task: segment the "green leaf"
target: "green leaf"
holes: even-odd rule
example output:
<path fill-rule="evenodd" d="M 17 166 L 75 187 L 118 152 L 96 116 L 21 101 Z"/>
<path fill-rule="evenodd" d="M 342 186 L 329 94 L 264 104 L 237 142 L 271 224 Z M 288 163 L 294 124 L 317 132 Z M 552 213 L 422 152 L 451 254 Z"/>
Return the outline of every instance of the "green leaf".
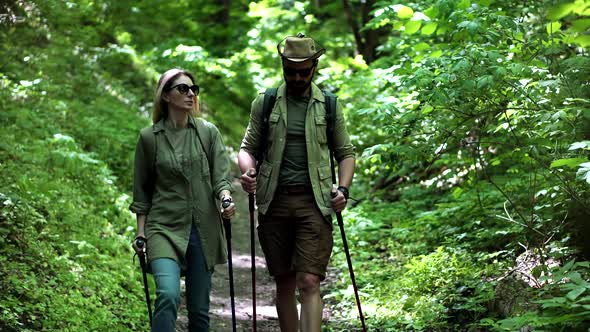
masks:
<path fill-rule="evenodd" d="M 413 17 L 414 12 L 413 9 L 404 5 L 394 5 L 393 8 L 396 12 L 399 18 L 402 19 L 408 19 L 412 17 Z"/>
<path fill-rule="evenodd" d="M 569 30 L 573 32 L 580 32 L 578 33 L 585 32 L 590 26 L 590 19 L 579 19 L 571 22 L 571 26 L 572 25 Z"/>
<path fill-rule="evenodd" d="M 442 51 L 440 50 L 435 50 L 437 51 L 433 51 L 429 56 L 433 58 L 440 58 L 438 57 L 442 56 Z"/>
<path fill-rule="evenodd" d="M 466 9 L 470 7 L 471 5 L 471 1 L 469 0 L 461 0 L 459 4 L 457 6 L 458 9 Z"/>
<path fill-rule="evenodd" d="M 583 163 L 587 161 L 587 158 L 565 158 L 567 159 L 562 159 L 556 160 L 551 163 L 550 168 L 556 168 L 560 167 L 565 166 L 569 168 L 576 168 L 582 164 Z"/>
<path fill-rule="evenodd" d="M 422 109 L 422 113 L 424 114 L 428 114 L 432 112 L 435 109 L 430 105 L 425 105 Z"/>
<path fill-rule="evenodd" d="M 433 22 L 430 22 L 428 23 L 422 27 L 421 32 L 421 34 L 426 35 L 430 35 L 434 33 L 435 32 L 437 27 L 437 23 Z"/>
<path fill-rule="evenodd" d="M 581 142 L 576 142 L 571 144 L 570 148 L 567 150 L 571 150 L 584 149 L 589 149 L 590 147 L 590 141 L 579 141 Z"/>
<path fill-rule="evenodd" d="M 477 3 L 477 4 L 481 6 L 488 7 L 495 1 L 493 0 L 478 0 Z"/>
<path fill-rule="evenodd" d="M 586 291 L 586 287 L 582 286 L 578 286 L 580 287 L 577 287 L 571 291 L 565 296 L 572 301 L 577 300 L 575 299 Z"/>
<path fill-rule="evenodd" d="M 565 4 L 561 4 L 553 7 L 549 9 L 547 16 L 548 19 L 553 20 L 557 20 L 566 16 L 572 12 L 576 7 L 577 6 L 573 3 L 569 3 Z"/>
<path fill-rule="evenodd" d="M 574 38 L 573 42 L 583 47 L 587 47 L 590 46 L 590 35 L 581 35 L 579 36 Z"/>
<path fill-rule="evenodd" d="M 439 14 L 439 11 L 438 7 L 432 6 L 425 10 L 424 13 L 425 15 L 432 19 L 436 18 Z"/>
<path fill-rule="evenodd" d="M 489 86 L 492 85 L 493 81 L 493 76 L 489 75 L 487 75 L 480 77 L 477 81 L 477 87 L 480 88 L 484 88 Z"/>
<path fill-rule="evenodd" d="M 561 23 L 557 22 L 551 22 L 546 25 L 546 29 L 548 34 L 552 34 L 560 31 L 561 25 Z"/>
<path fill-rule="evenodd" d="M 414 46 L 414 50 L 418 51 L 422 51 L 426 50 L 430 48 L 430 45 L 424 42 L 421 42 Z"/>
<path fill-rule="evenodd" d="M 576 177 L 581 180 L 583 180 L 590 184 L 590 162 L 586 163 L 582 163 L 576 174 Z"/>
<path fill-rule="evenodd" d="M 404 25 L 404 23 L 400 21 L 396 21 L 393 25 L 392 29 L 395 30 L 399 30 L 397 31 L 401 30 L 401 29 Z"/>
<path fill-rule="evenodd" d="M 417 32 L 420 28 L 421 24 L 421 21 L 408 21 L 404 26 L 405 28 L 404 33 L 409 34 L 413 34 Z"/>

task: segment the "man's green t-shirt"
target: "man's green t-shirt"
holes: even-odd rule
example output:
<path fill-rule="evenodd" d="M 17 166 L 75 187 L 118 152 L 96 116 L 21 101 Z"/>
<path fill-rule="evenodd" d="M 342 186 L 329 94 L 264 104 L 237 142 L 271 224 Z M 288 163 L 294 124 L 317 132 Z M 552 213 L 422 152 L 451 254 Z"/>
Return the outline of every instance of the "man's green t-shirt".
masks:
<path fill-rule="evenodd" d="M 310 184 L 310 180 L 308 172 L 308 167 L 307 150 L 305 138 L 305 121 L 310 98 L 298 96 L 287 96 L 287 136 L 284 154 L 280 169 L 279 180 L 279 185 L 283 186 L 288 185 L 293 185 Z"/>

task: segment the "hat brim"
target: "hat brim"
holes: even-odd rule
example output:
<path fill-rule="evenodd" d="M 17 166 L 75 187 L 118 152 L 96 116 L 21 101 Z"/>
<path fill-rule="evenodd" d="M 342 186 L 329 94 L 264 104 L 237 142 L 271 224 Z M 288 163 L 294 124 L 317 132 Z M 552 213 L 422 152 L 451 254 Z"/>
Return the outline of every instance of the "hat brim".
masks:
<path fill-rule="evenodd" d="M 286 56 L 282 53 L 279 52 L 280 56 L 284 59 L 291 62 L 302 62 L 310 60 L 313 60 L 318 58 L 325 53 L 325 49 L 320 49 L 319 51 L 312 55 L 308 57 L 290 57 Z"/>

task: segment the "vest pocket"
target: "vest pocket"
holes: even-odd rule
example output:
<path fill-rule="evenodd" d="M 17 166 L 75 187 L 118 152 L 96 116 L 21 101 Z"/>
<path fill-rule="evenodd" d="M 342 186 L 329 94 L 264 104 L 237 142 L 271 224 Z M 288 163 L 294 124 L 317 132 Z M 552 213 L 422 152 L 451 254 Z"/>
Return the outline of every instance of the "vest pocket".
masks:
<path fill-rule="evenodd" d="M 269 142 L 270 142 L 274 141 L 276 134 L 277 127 L 280 117 L 280 113 L 276 112 L 269 114 L 269 126 L 268 131 L 269 129 L 268 137 L 267 137 Z"/>
<path fill-rule="evenodd" d="M 270 196 L 271 194 L 269 189 L 270 185 L 270 181 L 273 167 L 269 162 L 264 161 L 260 168 L 260 173 L 257 178 L 257 187 L 256 192 L 257 196 L 257 200 L 260 204 L 264 204 L 272 199 Z"/>
<path fill-rule="evenodd" d="M 318 168 L 318 175 L 323 199 L 326 207 L 331 208 L 331 193 L 332 187 L 331 170 L 331 166 L 322 166 Z"/>
<path fill-rule="evenodd" d="M 316 131 L 317 139 L 320 144 L 327 144 L 327 135 L 326 130 L 327 132 L 327 127 L 326 120 L 324 116 L 316 115 L 315 118 Z"/>

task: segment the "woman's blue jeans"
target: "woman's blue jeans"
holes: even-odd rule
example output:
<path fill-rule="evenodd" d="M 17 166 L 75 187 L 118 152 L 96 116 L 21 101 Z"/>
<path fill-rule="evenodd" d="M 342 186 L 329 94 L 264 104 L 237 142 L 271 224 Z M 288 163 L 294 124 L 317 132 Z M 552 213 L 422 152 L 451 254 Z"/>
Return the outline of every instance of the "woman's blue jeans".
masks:
<path fill-rule="evenodd" d="M 211 286 L 212 271 L 207 270 L 206 264 L 198 232 L 193 223 L 186 256 L 187 268 L 185 279 L 186 283 L 186 297 L 190 332 L 206 332 L 209 328 L 209 301 Z M 151 262 L 151 267 L 156 285 L 156 295 L 155 310 L 153 318 L 152 332 L 175 332 L 177 314 L 180 302 L 180 269 L 178 264 L 175 260 L 168 258 L 160 258 Z"/>

